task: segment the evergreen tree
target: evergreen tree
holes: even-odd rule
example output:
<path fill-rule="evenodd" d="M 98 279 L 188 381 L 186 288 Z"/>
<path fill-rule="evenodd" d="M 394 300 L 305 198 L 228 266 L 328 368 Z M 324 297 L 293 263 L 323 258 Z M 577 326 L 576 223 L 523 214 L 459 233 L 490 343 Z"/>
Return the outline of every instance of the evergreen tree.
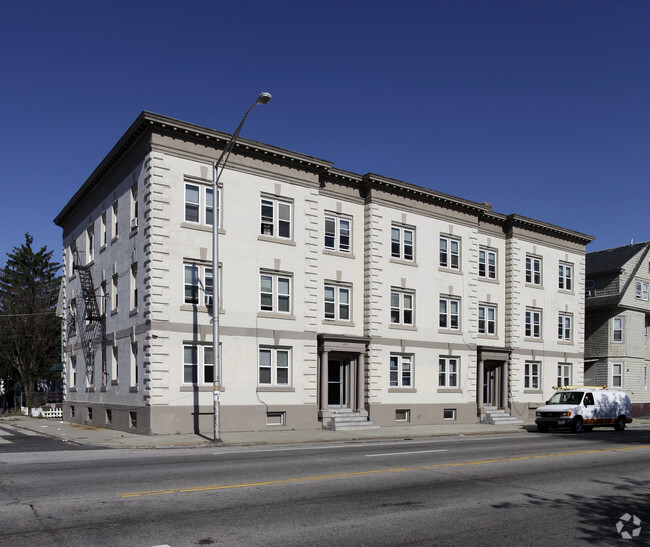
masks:
<path fill-rule="evenodd" d="M 14 247 L 11 253 L 7 253 L 7 260 L 5 266 L 0 272 L 0 372 L 4 369 L 9 375 L 19 379 L 26 394 L 28 407 L 34 406 L 34 394 L 38 380 L 51 378 L 50 368 L 60 360 L 60 320 L 55 314 L 61 279 L 58 273 L 61 266 L 52 260 L 53 251 L 49 251 L 43 246 L 37 253 L 32 250 L 33 237 L 27 233 L 23 244 L 19 247 Z"/>

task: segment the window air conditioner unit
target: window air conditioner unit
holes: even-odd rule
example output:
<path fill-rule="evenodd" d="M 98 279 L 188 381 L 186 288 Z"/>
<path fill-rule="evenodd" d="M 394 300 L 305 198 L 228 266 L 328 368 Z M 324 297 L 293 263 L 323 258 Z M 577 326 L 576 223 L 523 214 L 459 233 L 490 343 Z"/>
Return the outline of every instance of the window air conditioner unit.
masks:
<path fill-rule="evenodd" d="M 138 221 L 137 217 L 131 220 L 131 229 L 133 230 L 137 228 L 138 226 Z"/>

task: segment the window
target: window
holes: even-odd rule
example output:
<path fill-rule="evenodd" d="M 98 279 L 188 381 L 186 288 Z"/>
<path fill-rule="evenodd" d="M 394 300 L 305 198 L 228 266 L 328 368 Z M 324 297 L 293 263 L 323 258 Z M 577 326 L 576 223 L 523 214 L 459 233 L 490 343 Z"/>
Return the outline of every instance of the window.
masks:
<path fill-rule="evenodd" d="M 623 317 L 613 317 L 613 330 L 612 334 L 613 338 L 613 342 L 623 342 Z"/>
<path fill-rule="evenodd" d="M 138 346 L 137 341 L 131 344 L 131 386 L 137 386 L 139 382 L 138 352 Z"/>
<path fill-rule="evenodd" d="M 456 418 L 456 409 L 443 409 L 443 419 L 446 420 L 455 420 Z"/>
<path fill-rule="evenodd" d="M 260 347 L 259 352 L 259 361 L 258 365 L 259 373 L 259 385 L 268 385 L 289 386 L 290 349 L 286 348 L 266 347 Z"/>
<path fill-rule="evenodd" d="M 491 279 L 496 279 L 497 269 L 496 251 L 480 249 L 479 252 L 479 268 L 478 273 L 480 278 Z"/>
<path fill-rule="evenodd" d="M 110 409 L 105 409 L 105 421 L 107 425 L 111 425 L 112 423 L 112 410 Z"/>
<path fill-rule="evenodd" d="M 70 387 L 76 389 L 77 383 L 76 357 L 76 356 L 72 355 L 71 357 L 70 355 L 70 372 L 71 380 Z"/>
<path fill-rule="evenodd" d="M 137 229 L 138 225 L 138 197 L 137 184 L 131 187 L 131 230 Z"/>
<path fill-rule="evenodd" d="M 573 266 L 569 264 L 564 263 L 560 263 L 558 273 L 558 288 L 562 290 L 571 291 L 573 290 L 572 280 L 573 272 Z"/>
<path fill-rule="evenodd" d="M 215 381 L 214 372 L 213 347 L 210 345 L 183 345 L 183 383 L 188 384 L 211 383 Z M 202 370 L 202 377 L 199 377 L 199 370 Z"/>
<path fill-rule="evenodd" d="M 260 232 L 262 235 L 286 239 L 291 239 L 292 235 L 291 230 L 292 207 L 291 203 L 273 198 L 261 197 L 261 225 Z"/>
<path fill-rule="evenodd" d="M 459 359 L 455 357 L 441 357 L 439 360 L 439 372 L 438 381 L 439 387 L 456 388 L 459 386 L 458 376 L 459 374 Z"/>
<path fill-rule="evenodd" d="M 325 214 L 325 248 L 329 250 L 345 253 L 350 253 L 351 247 L 351 221 L 331 214 Z"/>
<path fill-rule="evenodd" d="M 69 268 L 68 275 L 71 277 L 75 275 L 75 271 L 74 268 L 78 259 L 77 254 L 77 247 L 76 242 L 72 242 L 69 248 L 69 258 L 68 262 Z"/>
<path fill-rule="evenodd" d="M 137 264 L 134 264 L 131 268 L 131 277 L 130 281 L 131 289 L 130 294 L 131 292 L 131 300 L 130 304 L 131 306 L 131 310 L 136 310 L 138 306 L 138 287 L 137 268 Z"/>
<path fill-rule="evenodd" d="M 330 284 L 326 284 L 324 288 L 324 316 L 326 320 L 350 321 L 351 317 L 350 311 L 351 299 L 351 288 Z"/>
<path fill-rule="evenodd" d="M 527 389 L 536 390 L 540 389 L 540 363 L 532 361 L 525 363 L 524 378 L 524 388 Z"/>
<path fill-rule="evenodd" d="M 113 203 L 112 208 L 112 215 L 113 219 L 112 232 L 111 236 L 113 240 L 114 239 L 118 237 L 118 229 L 119 225 L 118 220 L 118 203 L 117 201 Z"/>
<path fill-rule="evenodd" d="M 525 311 L 525 336 L 528 338 L 541 338 L 541 310 L 540 310 L 530 308 Z"/>
<path fill-rule="evenodd" d="M 76 334 L 76 299 L 72 298 L 70 301 L 68 306 L 67 325 L 67 330 L 68 336 L 72 336 Z"/>
<path fill-rule="evenodd" d="M 129 411 L 129 427 L 132 429 L 137 429 L 137 412 L 133 411 Z"/>
<path fill-rule="evenodd" d="M 184 270 L 184 302 L 191 304 L 198 304 L 199 286 L 199 267 L 195 265 L 185 265 Z"/>
<path fill-rule="evenodd" d="M 557 383 L 557 387 L 559 387 L 567 385 L 571 385 L 571 379 L 572 365 L 564 363 L 566 364 L 558 364 Z"/>
<path fill-rule="evenodd" d="M 592 279 L 587 279 L 585 283 L 585 289 L 586 297 L 591 297 L 595 295 L 595 281 Z"/>
<path fill-rule="evenodd" d="M 108 380 L 108 373 L 107 362 L 106 347 L 102 345 L 101 350 L 101 382 L 102 388 L 106 387 Z"/>
<path fill-rule="evenodd" d="M 214 222 L 214 192 L 212 188 L 205 188 L 205 203 L 204 212 L 205 224 L 212 226 Z"/>
<path fill-rule="evenodd" d="M 413 307 L 414 301 L 414 293 L 398 290 L 391 290 L 391 324 L 412 326 L 414 323 L 414 311 Z"/>
<path fill-rule="evenodd" d="M 643 385 L 644 389 L 647 389 L 648 387 L 648 367 L 646 366 L 644 366 L 643 373 Z"/>
<path fill-rule="evenodd" d="M 649 284 L 646 282 L 636 281 L 636 298 L 648 301 L 649 296 Z"/>
<path fill-rule="evenodd" d="M 541 285 L 541 271 L 542 263 L 541 258 L 530 256 L 526 256 L 526 270 L 525 274 L 526 282 L 527 283 L 535 285 Z"/>
<path fill-rule="evenodd" d="M 389 381 L 391 387 L 412 387 L 412 355 L 402 355 L 394 354 L 390 356 L 390 362 Z"/>
<path fill-rule="evenodd" d="M 445 329 L 458 330 L 460 327 L 460 300 L 452 298 L 440 298 L 439 305 L 439 327 Z"/>
<path fill-rule="evenodd" d="M 93 418 L 93 411 L 92 407 L 88 407 L 87 410 L 87 417 L 89 422 L 92 422 Z"/>
<path fill-rule="evenodd" d="M 188 222 L 199 223 L 200 197 L 200 187 L 196 185 L 186 184 L 185 187 L 185 221 Z"/>
<path fill-rule="evenodd" d="M 184 264 L 184 303 L 197 305 L 201 303 L 201 292 L 202 294 L 202 301 L 205 306 L 212 306 L 213 290 L 213 271 L 211 267 L 195 264 Z"/>
<path fill-rule="evenodd" d="M 458 270 L 460 269 L 460 242 L 459 240 L 447 237 L 440 237 L 440 250 L 439 255 L 440 263 L 440 267 Z"/>
<path fill-rule="evenodd" d="M 118 297 L 118 276 L 114 275 L 112 278 L 111 304 L 111 311 L 114 313 L 118 311 L 118 306 L 119 302 Z"/>
<path fill-rule="evenodd" d="M 265 312 L 284 313 L 286 314 L 291 313 L 291 277 L 279 274 L 270 274 L 262 273 L 260 276 L 260 309 Z"/>
<path fill-rule="evenodd" d="M 479 305 L 478 312 L 478 330 L 479 334 L 496 335 L 496 307 L 488 305 Z"/>
<path fill-rule="evenodd" d="M 558 316 L 558 340 L 567 341 L 571 341 L 572 337 L 572 316 L 567 314 L 560 313 Z"/>
<path fill-rule="evenodd" d="M 619 388 L 623 387 L 623 363 L 612 363 L 612 377 L 611 386 L 615 388 Z"/>
<path fill-rule="evenodd" d="M 119 376 L 119 370 L 118 351 L 118 347 L 113 345 L 112 350 L 112 366 L 111 370 L 112 378 L 111 376 L 112 383 L 117 383 Z"/>
<path fill-rule="evenodd" d="M 94 226 L 90 226 L 87 231 L 87 264 L 93 261 L 95 257 L 95 243 Z"/>
<path fill-rule="evenodd" d="M 104 211 L 101 216 L 101 246 L 104 247 L 107 245 L 107 215 L 105 211 Z"/>
<path fill-rule="evenodd" d="M 414 230 L 407 228 L 393 225 L 391 229 L 391 257 L 394 258 L 409 261 L 414 261 Z"/>

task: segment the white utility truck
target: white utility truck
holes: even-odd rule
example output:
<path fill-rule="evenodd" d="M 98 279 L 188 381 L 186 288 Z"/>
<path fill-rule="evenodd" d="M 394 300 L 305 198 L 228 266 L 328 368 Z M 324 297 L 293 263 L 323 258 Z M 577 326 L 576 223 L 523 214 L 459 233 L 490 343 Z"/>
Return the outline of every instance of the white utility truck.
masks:
<path fill-rule="evenodd" d="M 546 432 L 550 429 L 561 428 L 571 428 L 576 434 L 585 431 L 590 431 L 595 427 L 613 426 L 616 431 L 623 431 L 627 423 L 632 423 L 631 410 L 632 406 L 629 396 L 623 391 L 607 389 L 603 387 L 581 386 L 566 386 L 557 388 L 556 392 L 545 405 L 537 408 L 535 421 L 540 432 Z"/>

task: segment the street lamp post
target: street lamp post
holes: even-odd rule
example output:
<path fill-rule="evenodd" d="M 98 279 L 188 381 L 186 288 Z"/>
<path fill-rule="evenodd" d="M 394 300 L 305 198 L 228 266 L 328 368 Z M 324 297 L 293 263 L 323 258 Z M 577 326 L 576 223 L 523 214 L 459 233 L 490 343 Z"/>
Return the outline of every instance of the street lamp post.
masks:
<path fill-rule="evenodd" d="M 263 92 L 258 97 L 256 101 L 248 109 L 218 159 L 213 166 L 213 209 L 216 213 L 213 218 L 212 229 L 213 257 L 212 263 L 213 281 L 213 294 L 212 298 L 213 314 L 212 331 L 213 329 L 213 442 L 221 442 L 220 407 L 221 373 L 221 358 L 219 348 L 219 312 L 220 308 L 219 295 L 220 278 L 219 273 L 219 247 L 218 242 L 219 220 L 219 204 L 218 183 L 235 143 L 249 112 L 258 104 L 267 104 L 272 98 L 271 93 Z"/>

